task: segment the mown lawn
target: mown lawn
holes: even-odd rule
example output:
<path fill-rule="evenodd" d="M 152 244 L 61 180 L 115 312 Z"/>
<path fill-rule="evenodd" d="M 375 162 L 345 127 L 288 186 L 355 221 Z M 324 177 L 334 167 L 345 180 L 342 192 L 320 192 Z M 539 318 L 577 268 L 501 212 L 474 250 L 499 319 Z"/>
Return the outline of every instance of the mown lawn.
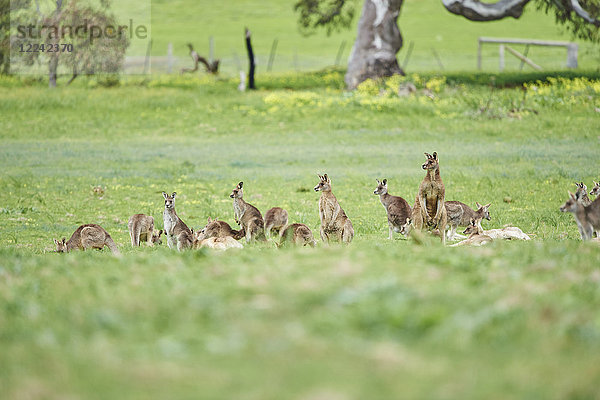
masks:
<path fill-rule="evenodd" d="M 0 163 L 0 366 L 0 385 L 6 398 L 229 398 L 252 399 L 466 398 L 598 398 L 600 318 L 600 246 L 581 242 L 572 216 L 557 211 L 575 182 L 600 179 L 595 161 L 599 150 L 599 83 L 587 81 L 559 82 L 526 90 L 445 84 L 437 78 L 410 78 L 433 89 L 429 96 L 395 97 L 386 85 L 365 85 L 353 93 L 330 89 L 237 92 L 232 81 L 154 80 L 144 86 L 129 84 L 114 88 L 60 88 L 51 92 L 35 87 L 0 87 Z M 178 192 L 177 213 L 191 226 L 199 229 L 210 215 L 234 223 L 230 191 L 242 179 L 247 199 L 263 211 L 275 205 L 288 209 L 291 221 L 307 223 L 318 236 L 317 173 L 329 173 L 338 199 L 353 222 L 357 236 L 351 246 L 279 250 L 269 242 L 222 254 L 205 251 L 175 253 L 165 247 L 130 249 L 126 223 L 131 214 L 151 213 L 162 226 L 162 190 Z M 484 228 L 515 224 L 534 237 L 531 242 L 499 242 L 483 248 L 444 248 L 434 239 L 420 244 L 399 237 L 388 242 L 385 212 L 374 193 L 375 179 L 388 178 L 391 193 L 413 200 L 421 178 L 424 152 L 438 151 L 448 200 L 491 202 L 491 219 Z M 116 259 L 107 251 L 55 255 L 51 239 L 70 235 L 81 223 L 99 223 L 111 233 L 124 255 Z"/>

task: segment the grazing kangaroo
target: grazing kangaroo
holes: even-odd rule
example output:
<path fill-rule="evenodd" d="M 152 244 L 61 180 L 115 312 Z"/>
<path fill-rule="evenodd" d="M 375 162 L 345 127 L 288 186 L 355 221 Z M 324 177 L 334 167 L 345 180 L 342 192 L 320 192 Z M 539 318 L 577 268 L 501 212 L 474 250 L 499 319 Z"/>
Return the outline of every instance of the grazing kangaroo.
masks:
<path fill-rule="evenodd" d="M 188 249 L 192 247 L 193 241 L 193 236 L 192 232 L 182 220 L 178 216 L 175 210 L 175 205 L 176 191 L 169 195 L 165 192 L 162 192 L 165 202 L 165 208 L 163 214 L 164 229 L 167 240 L 168 247 L 171 249 L 176 248 L 180 251 L 184 249 Z"/>
<path fill-rule="evenodd" d="M 447 221 L 447 213 L 444 205 L 445 199 L 445 187 L 441 178 L 439 170 L 439 161 L 436 151 L 431 155 L 426 152 L 427 162 L 422 165 L 422 168 L 427 171 L 426 175 L 420 185 L 415 205 L 413 209 L 413 224 L 415 229 L 421 230 L 425 225 L 429 230 L 438 229 L 441 233 L 445 232 Z M 441 242 L 445 245 L 445 234 L 441 234 Z"/>
<path fill-rule="evenodd" d="M 257 208 L 243 200 L 243 182 L 239 182 L 230 195 L 234 200 L 233 204 L 235 220 L 241 227 L 244 230 L 247 243 L 258 239 L 265 240 L 264 231 L 264 221 L 260 212 Z"/>
<path fill-rule="evenodd" d="M 311 247 L 315 247 L 316 243 L 312 232 L 309 227 L 304 224 L 299 223 L 295 223 L 288 226 L 281 232 L 280 239 L 279 247 L 285 246 L 287 243 L 291 243 L 297 246 L 303 246 L 310 245 Z"/>
<path fill-rule="evenodd" d="M 320 235 L 323 242 L 329 242 L 330 238 L 334 238 L 338 241 L 347 244 L 353 240 L 354 230 L 351 222 L 341 207 L 332 191 L 332 185 L 330 179 L 326 173 L 324 176 L 318 175 L 321 181 L 313 188 L 316 192 L 321 191 L 321 195 L 319 201 L 319 211 L 321 224 L 320 231 Z"/>
<path fill-rule="evenodd" d="M 413 220 L 412 216 L 411 218 L 406 218 L 405 223 L 400 227 L 400 231 L 399 233 L 408 237 L 414 229 Z M 441 237 L 441 232 L 437 229 L 433 229 L 435 230 L 430 231 L 431 235 Z"/>
<path fill-rule="evenodd" d="M 576 194 L 569 192 L 570 198 L 560 207 L 560 211 L 565 212 L 571 212 L 574 216 L 583 241 L 586 240 L 592 239 L 594 232 L 600 232 L 600 197 L 596 198 L 589 206 L 584 206 Z"/>
<path fill-rule="evenodd" d="M 274 229 L 277 233 L 279 235 L 288 223 L 288 213 L 286 210 L 279 207 L 273 207 L 266 212 L 264 217 L 265 231 L 265 236 L 270 239 L 270 231 Z"/>
<path fill-rule="evenodd" d="M 468 226 L 471 218 L 472 218 L 480 223 L 482 219 L 491 220 L 490 214 L 488 210 L 492 203 L 483 206 L 477 202 L 476 205 L 477 211 L 473 210 L 467 205 L 458 201 L 446 201 L 444 205 L 447 213 L 447 222 L 450 227 L 450 231 L 448 235 L 448 240 L 455 240 L 456 236 L 460 237 L 461 235 L 456 234 L 456 230 L 459 226 L 464 227 Z"/>
<path fill-rule="evenodd" d="M 389 233 L 388 239 L 393 239 L 393 235 L 392 232 L 399 232 L 402 226 L 411 215 L 412 209 L 406 200 L 401 197 L 388 194 L 387 178 L 382 181 L 376 180 L 378 184 L 374 192 L 375 195 L 379 195 L 381 203 L 385 209 L 387 214 Z"/>
<path fill-rule="evenodd" d="M 97 249 L 101 249 L 105 246 L 109 247 L 113 254 L 119 255 L 120 253 L 115 243 L 108 232 L 103 228 L 96 224 L 86 224 L 78 227 L 67 242 L 65 237 L 60 241 L 53 239 L 56 246 L 56 252 L 69 252 L 73 250 L 86 250 L 92 248 Z"/>
<path fill-rule="evenodd" d="M 153 246 L 155 243 L 162 244 L 162 240 L 160 238 L 163 232 L 163 229 L 156 231 L 154 225 L 154 219 L 152 216 L 148 216 L 144 214 L 136 214 L 131 216 L 128 223 L 128 228 L 131 240 L 132 247 L 140 246 L 140 242 L 146 242 L 148 246 Z"/>
<path fill-rule="evenodd" d="M 579 183 L 575 182 L 577 189 L 575 193 L 576 196 L 583 205 L 586 206 L 590 205 L 592 202 L 588 196 L 587 190 L 587 186 L 585 185 L 583 181 Z"/>
<path fill-rule="evenodd" d="M 597 182 L 593 181 L 594 185 L 594 186 L 590 192 L 589 194 L 593 196 L 599 196 L 600 194 L 600 182 Z"/>
<path fill-rule="evenodd" d="M 484 234 L 481 228 L 480 223 L 482 221 L 477 221 L 471 217 L 469 223 L 469 224 L 463 233 L 468 235 L 467 239 L 452 245 L 450 247 L 462 246 L 467 245 L 480 246 L 490 242 L 493 240 L 490 236 Z"/>

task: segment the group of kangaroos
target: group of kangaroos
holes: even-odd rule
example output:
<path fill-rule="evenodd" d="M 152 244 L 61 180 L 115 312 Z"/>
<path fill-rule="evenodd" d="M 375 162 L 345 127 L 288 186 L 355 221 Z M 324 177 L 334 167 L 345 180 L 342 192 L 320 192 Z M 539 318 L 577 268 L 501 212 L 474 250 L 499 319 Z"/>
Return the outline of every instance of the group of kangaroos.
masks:
<path fill-rule="evenodd" d="M 270 208 L 264 216 L 257 208 L 243 199 L 243 182 L 239 182 L 231 192 L 235 221 L 240 226 L 236 231 L 225 221 L 208 218 L 207 225 L 194 233 L 175 212 L 176 193 L 162 193 L 164 198 L 163 229 L 156 230 L 153 217 L 143 214 L 135 214 L 129 219 L 128 226 L 132 246 L 162 244 L 161 235 L 166 234 L 168 248 L 180 250 L 206 247 L 221 250 L 244 247 L 238 240 L 244 238 L 248 242 L 271 240 L 271 233 L 276 233 L 279 238 L 278 247 L 290 244 L 298 246 L 315 246 L 316 242 L 310 227 L 301 223 L 288 224 L 288 211 L 279 207 Z M 441 242 L 461 240 L 451 246 L 473 245 L 478 246 L 500 239 L 531 240 L 519 227 L 509 226 L 499 229 L 483 230 L 481 223 L 483 219 L 490 220 L 490 204 L 482 205 L 476 202 L 476 210 L 459 201 L 445 201 L 445 185 L 441 178 L 438 154 L 425 153 L 427 160 L 421 167 L 427 172 L 420 185 L 412 208 L 405 199 L 388 193 L 387 179 L 379 180 L 373 194 L 380 196 L 381 203 L 386 210 L 389 229 L 389 239 L 393 239 L 394 232 L 407 236 L 424 230 L 441 238 Z M 321 193 L 319 199 L 320 237 L 323 243 L 337 242 L 347 244 L 353 240 L 354 229 L 351 221 L 342 208 L 332 190 L 332 183 L 328 174 L 319 175 L 319 182 L 313 189 Z M 595 183 L 590 195 L 599 196 L 593 202 L 589 199 L 586 186 L 582 183 L 576 183 L 578 189 L 560 209 L 564 212 L 573 212 L 583 240 L 590 239 L 600 228 L 600 183 Z M 119 253 L 118 248 L 108 232 L 96 223 L 79 226 L 68 241 L 64 238 L 60 241 L 54 240 L 58 252 L 66 252 L 76 249 L 102 248 L 107 245 L 113 253 Z M 458 227 L 465 227 L 464 236 L 457 233 Z"/>

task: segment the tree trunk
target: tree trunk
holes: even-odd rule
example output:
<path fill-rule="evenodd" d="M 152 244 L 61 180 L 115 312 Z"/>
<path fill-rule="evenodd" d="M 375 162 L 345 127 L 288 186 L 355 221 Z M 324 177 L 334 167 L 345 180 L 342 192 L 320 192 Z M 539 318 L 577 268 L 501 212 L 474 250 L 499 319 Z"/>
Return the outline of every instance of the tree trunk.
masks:
<path fill-rule="evenodd" d="M 396 55 L 402 46 L 402 36 L 397 25 L 397 21 L 403 0 L 365 0 L 358 26 L 357 37 L 350 56 L 345 81 L 348 88 L 353 89 L 366 79 L 392 76 L 396 74 L 405 75 L 397 62 Z"/>
<path fill-rule="evenodd" d="M 250 31 L 246 27 L 245 31 L 246 45 L 249 61 L 248 85 L 248 88 L 252 90 L 256 89 L 254 77 L 255 73 L 255 60 L 253 50 L 251 43 L 251 35 Z"/>
<path fill-rule="evenodd" d="M 50 58 L 49 65 L 49 87 L 52 88 L 56 87 L 58 62 L 58 57 L 57 53 L 53 53 L 55 54 Z"/>

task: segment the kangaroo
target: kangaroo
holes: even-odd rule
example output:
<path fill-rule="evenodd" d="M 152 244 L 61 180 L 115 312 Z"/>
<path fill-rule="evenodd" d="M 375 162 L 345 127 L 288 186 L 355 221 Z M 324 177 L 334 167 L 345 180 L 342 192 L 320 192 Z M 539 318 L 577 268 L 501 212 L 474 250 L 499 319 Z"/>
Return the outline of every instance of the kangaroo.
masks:
<path fill-rule="evenodd" d="M 332 186 L 331 181 L 327 174 L 319 175 L 320 181 L 314 188 L 316 192 L 321 191 L 319 202 L 319 211 L 321 224 L 320 229 L 320 235 L 323 242 L 329 243 L 329 240 L 334 238 L 338 241 L 343 243 L 348 244 L 353 240 L 354 230 L 351 222 L 339 204 L 335 196 L 332 192 Z"/>
<path fill-rule="evenodd" d="M 264 221 L 260 212 L 257 208 L 243 200 L 243 182 L 239 182 L 230 195 L 234 200 L 233 204 L 235 220 L 245 232 L 246 242 L 249 243 L 258 239 L 265 240 L 264 231 Z"/>
<path fill-rule="evenodd" d="M 146 242 L 148 246 L 153 246 L 155 243 L 162 244 L 162 240 L 160 238 L 163 232 L 163 229 L 156 231 L 154 225 L 154 219 L 152 216 L 148 216 L 144 214 L 136 214 L 131 216 L 128 223 L 128 228 L 131 240 L 132 247 L 140 246 L 140 241 Z"/>
<path fill-rule="evenodd" d="M 231 236 L 217 237 L 213 237 L 200 239 L 201 234 L 197 232 L 197 236 L 194 240 L 193 248 L 195 249 L 207 247 L 212 249 L 219 250 L 226 250 L 230 248 L 243 248 L 243 245 Z"/>
<path fill-rule="evenodd" d="M 392 232 L 400 232 L 401 227 L 411 215 L 412 209 L 406 200 L 401 197 L 388 194 L 387 179 L 383 179 L 382 181 L 376 180 L 378 184 L 373 193 L 380 196 L 380 200 L 387 213 L 389 232 L 388 239 L 392 240 L 393 236 Z"/>
<path fill-rule="evenodd" d="M 109 247 L 113 254 L 119 255 L 120 253 L 115 243 L 108 232 L 103 228 L 96 224 L 86 224 L 78 227 L 67 242 L 63 236 L 62 241 L 54 240 L 56 247 L 56 252 L 69 252 L 76 249 L 85 250 L 92 248 L 97 249 L 101 249 L 105 246 Z"/>
<path fill-rule="evenodd" d="M 286 226 L 288 222 L 288 213 L 286 210 L 279 207 L 273 207 L 266 212 L 264 217 L 265 229 L 265 236 L 270 239 L 270 231 L 275 230 L 279 236 L 280 232 L 281 233 Z"/>
<path fill-rule="evenodd" d="M 216 219 L 212 219 L 209 217 L 207 221 L 207 225 L 200 230 L 196 235 L 201 235 L 200 239 L 207 239 L 213 237 L 219 238 L 226 237 L 233 237 L 236 241 L 246 236 L 243 229 L 237 230 L 232 229 L 230 225 L 226 222 Z"/>
<path fill-rule="evenodd" d="M 571 212 L 574 216 L 583 241 L 586 240 L 592 239 L 594 232 L 600 232 L 600 197 L 596 198 L 589 206 L 584 206 L 576 194 L 569 192 L 570 198 L 560 207 L 560 211 L 565 212 Z"/>
<path fill-rule="evenodd" d="M 495 240 L 499 239 L 514 240 L 531 240 L 531 238 L 518 227 L 508 226 L 504 226 L 506 227 L 500 229 L 496 229 L 484 230 L 483 234 L 488 236 Z"/>
<path fill-rule="evenodd" d="M 473 218 L 470 218 L 469 224 L 463 233 L 468 235 L 467 239 L 452 245 L 450 247 L 462 246 L 467 245 L 480 246 L 490 242 L 493 240 L 490 236 L 484 234 L 481 228 L 480 223 L 482 221 L 477 221 Z"/>
<path fill-rule="evenodd" d="M 576 196 L 579 200 L 584 206 L 589 206 L 592 202 L 588 196 L 587 190 L 587 186 L 585 185 L 583 181 L 579 183 L 575 182 L 577 189 L 575 193 Z"/>
<path fill-rule="evenodd" d="M 400 227 L 400 231 L 399 233 L 408 237 L 414 229 L 413 221 L 414 221 L 412 217 L 408 217 L 410 218 L 406 218 L 405 223 Z M 432 234 L 430 235 L 441 237 L 441 233 L 440 233 L 439 229 L 435 229 L 430 232 Z"/>
<path fill-rule="evenodd" d="M 191 248 L 193 243 L 193 236 L 192 232 L 182 220 L 178 216 L 175 210 L 175 205 L 176 191 L 169 195 L 165 192 L 162 192 L 165 202 L 165 208 L 163 213 L 164 231 L 167 238 L 167 244 L 170 249 L 177 248 L 178 251 Z"/>
<path fill-rule="evenodd" d="M 589 194 L 593 196 L 599 196 L 600 194 L 600 182 L 597 182 L 593 181 L 594 185 L 594 186 L 590 192 Z"/>
<path fill-rule="evenodd" d="M 420 185 L 415 205 L 413 209 L 413 224 L 415 229 L 421 230 L 425 226 L 429 229 L 437 229 L 441 232 L 445 232 L 447 221 L 447 213 L 444 205 L 445 199 L 445 187 L 441 178 L 439 170 L 439 161 L 436 151 L 431 155 L 426 152 L 427 162 L 422 165 L 422 168 L 427 171 L 426 175 Z M 445 245 L 445 234 L 441 234 L 441 242 Z"/>
<path fill-rule="evenodd" d="M 484 206 L 476 202 L 477 211 L 473 210 L 467 205 L 458 201 L 446 201 L 444 205 L 445 206 L 448 218 L 448 225 L 450 226 L 450 230 L 447 240 L 455 240 L 456 237 L 460 237 L 461 235 L 456 234 L 456 230 L 459 226 L 464 227 L 468 226 L 471 218 L 472 218 L 479 222 L 483 219 L 491 220 L 489 209 L 491 203 Z"/>
<path fill-rule="evenodd" d="M 297 246 L 303 246 L 310 245 L 311 247 L 315 247 L 316 243 L 312 232 L 309 227 L 304 224 L 299 223 L 295 223 L 290 225 L 283 229 L 280 236 L 280 240 L 279 247 L 285 246 L 287 243 L 291 243 Z"/>

